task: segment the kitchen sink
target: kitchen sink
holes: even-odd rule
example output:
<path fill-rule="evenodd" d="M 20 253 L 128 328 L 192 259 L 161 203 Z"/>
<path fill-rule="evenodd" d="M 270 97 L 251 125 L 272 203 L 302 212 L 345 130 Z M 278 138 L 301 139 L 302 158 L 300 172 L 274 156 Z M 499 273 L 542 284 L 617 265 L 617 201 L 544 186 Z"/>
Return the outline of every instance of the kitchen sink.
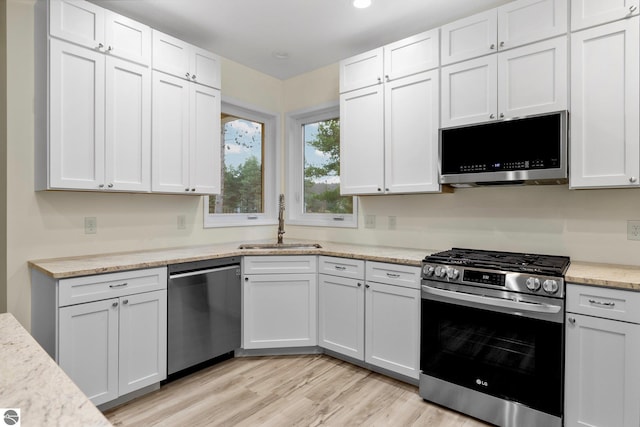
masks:
<path fill-rule="evenodd" d="M 321 245 L 316 243 L 264 243 L 260 244 L 242 244 L 237 248 L 242 249 L 304 249 L 321 248 Z"/>

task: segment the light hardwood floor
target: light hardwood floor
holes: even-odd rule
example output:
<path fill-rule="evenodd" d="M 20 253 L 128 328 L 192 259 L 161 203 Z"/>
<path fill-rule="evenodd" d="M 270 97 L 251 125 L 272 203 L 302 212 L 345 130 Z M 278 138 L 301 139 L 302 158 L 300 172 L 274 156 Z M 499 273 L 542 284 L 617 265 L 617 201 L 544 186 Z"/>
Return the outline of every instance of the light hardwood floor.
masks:
<path fill-rule="evenodd" d="M 231 359 L 167 384 L 157 391 L 105 412 L 108 419 L 116 426 L 319 426 L 419 426 L 442 427 L 484 427 L 484 423 L 426 402 L 419 397 L 416 387 L 378 374 L 325 355 L 306 355 L 302 356 L 250 357 Z"/>

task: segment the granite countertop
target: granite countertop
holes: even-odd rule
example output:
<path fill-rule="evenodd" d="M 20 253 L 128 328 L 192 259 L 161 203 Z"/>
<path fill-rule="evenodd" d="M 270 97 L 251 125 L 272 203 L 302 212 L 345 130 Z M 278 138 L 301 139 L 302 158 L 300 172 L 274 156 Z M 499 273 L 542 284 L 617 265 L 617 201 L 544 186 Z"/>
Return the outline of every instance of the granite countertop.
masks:
<path fill-rule="evenodd" d="M 0 317 L 0 407 L 20 409 L 21 426 L 111 426 L 111 424 L 103 415 L 10 313 L 2 313 Z"/>
<path fill-rule="evenodd" d="M 435 252 L 434 250 L 397 248 L 380 246 L 367 246 L 325 242 L 321 242 L 321 248 L 261 249 L 238 249 L 239 245 L 249 242 L 236 242 L 221 244 L 172 248 L 157 250 L 90 255 L 84 256 L 30 261 L 28 265 L 54 278 L 64 278 L 119 271 L 163 266 L 177 263 L 219 258 L 231 256 L 262 255 L 302 255 L 307 254 L 332 256 L 418 266 L 426 255 Z M 290 240 L 286 243 L 316 243 L 300 240 Z"/>
<path fill-rule="evenodd" d="M 176 263 L 219 258 L 231 256 L 262 255 L 291 255 L 312 254 L 420 266 L 423 258 L 438 250 L 400 248 L 380 246 L 369 246 L 328 242 L 320 242 L 322 248 L 254 249 L 238 249 L 239 245 L 252 242 L 235 242 L 220 244 L 171 248 L 158 250 L 138 251 L 30 261 L 29 266 L 57 279 L 120 271 L 163 266 Z M 565 277 L 565 282 L 617 288 L 636 291 L 640 291 L 640 267 L 632 266 L 572 261 Z M 302 240 L 288 240 L 287 243 L 316 243 Z"/>

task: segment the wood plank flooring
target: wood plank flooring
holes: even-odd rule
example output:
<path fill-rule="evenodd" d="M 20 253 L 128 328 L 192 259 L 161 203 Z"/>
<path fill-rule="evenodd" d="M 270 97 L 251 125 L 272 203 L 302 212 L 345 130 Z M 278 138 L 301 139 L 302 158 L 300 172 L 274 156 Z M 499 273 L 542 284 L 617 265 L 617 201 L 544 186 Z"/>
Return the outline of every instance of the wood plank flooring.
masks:
<path fill-rule="evenodd" d="M 419 426 L 442 427 L 483 427 L 487 424 L 441 407 L 427 403 L 419 397 L 416 387 L 378 374 L 325 355 L 304 355 L 300 356 L 248 357 L 231 359 L 165 385 L 159 390 L 105 412 L 106 417 L 116 426 L 320 426 Z"/>

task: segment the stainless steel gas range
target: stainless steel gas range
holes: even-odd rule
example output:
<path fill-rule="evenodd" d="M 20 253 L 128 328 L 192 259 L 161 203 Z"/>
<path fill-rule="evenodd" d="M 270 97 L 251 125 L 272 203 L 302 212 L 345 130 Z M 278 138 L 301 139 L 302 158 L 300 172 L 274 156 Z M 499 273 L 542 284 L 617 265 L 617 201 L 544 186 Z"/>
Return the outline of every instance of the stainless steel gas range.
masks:
<path fill-rule="evenodd" d="M 455 248 L 425 257 L 422 268 L 420 395 L 425 399 L 500 426 L 515 427 L 561 426 L 563 413 L 564 366 L 564 302 L 565 290 L 564 275 L 570 262 L 568 257 Z"/>

